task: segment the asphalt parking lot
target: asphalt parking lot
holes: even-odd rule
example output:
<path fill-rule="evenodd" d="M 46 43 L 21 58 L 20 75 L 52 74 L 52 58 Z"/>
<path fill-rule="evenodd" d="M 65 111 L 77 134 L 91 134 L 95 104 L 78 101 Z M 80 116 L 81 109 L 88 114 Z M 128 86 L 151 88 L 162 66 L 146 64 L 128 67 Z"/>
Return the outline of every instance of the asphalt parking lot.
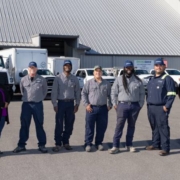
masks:
<path fill-rule="evenodd" d="M 112 145 L 112 139 L 114 132 L 116 121 L 116 115 L 114 110 L 111 110 L 109 114 L 109 124 L 104 141 L 106 150 L 102 152 L 97 151 L 95 147 L 93 152 L 89 153 L 85 152 L 83 146 L 84 142 L 85 120 L 85 109 L 81 104 L 79 111 L 76 115 L 76 119 L 73 134 L 70 141 L 73 148 L 73 151 L 67 151 L 63 149 L 58 153 L 54 153 L 50 150 L 54 145 L 54 137 L 55 115 L 52 108 L 51 102 L 48 100 L 44 100 L 44 107 L 45 121 L 44 126 L 47 136 L 47 147 L 49 151 L 48 154 L 42 154 L 37 149 L 37 143 L 34 122 L 31 123 L 30 137 L 27 143 L 27 152 L 18 154 L 11 153 L 12 151 L 17 145 L 19 133 L 20 125 L 19 115 L 20 116 L 21 103 L 20 98 L 16 98 L 10 105 L 9 109 L 10 119 L 11 123 L 3 129 L 2 135 L 0 141 L 0 150 L 5 153 L 0 158 L 0 180 L 114 180 L 118 179 L 127 180 L 180 180 L 180 172 L 179 168 L 180 162 L 180 107 L 180 100 L 176 98 L 169 120 L 171 129 L 171 154 L 165 158 L 158 155 L 158 151 L 145 151 L 144 147 L 149 144 L 151 137 L 151 133 L 146 114 L 146 105 L 142 109 L 137 122 L 134 140 L 134 146 L 138 149 L 138 153 L 128 153 L 124 147 L 125 143 L 126 128 L 124 129 L 124 133 L 121 142 L 121 153 L 114 155 L 109 155 L 108 150 Z"/>

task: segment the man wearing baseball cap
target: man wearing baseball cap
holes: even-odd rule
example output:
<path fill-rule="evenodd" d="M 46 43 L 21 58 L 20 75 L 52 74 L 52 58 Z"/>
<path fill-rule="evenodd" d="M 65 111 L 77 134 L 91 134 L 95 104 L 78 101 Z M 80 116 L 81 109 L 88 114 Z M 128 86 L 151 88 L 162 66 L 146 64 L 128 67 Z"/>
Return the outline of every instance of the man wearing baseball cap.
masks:
<path fill-rule="evenodd" d="M 113 146 L 111 150 L 110 148 L 110 154 L 114 154 L 119 152 L 119 150 L 120 142 L 119 142 L 122 135 L 124 126 L 127 119 L 127 121 L 128 125 L 126 137 L 126 146 L 128 151 L 132 152 L 136 152 L 136 149 L 134 148 L 132 143 L 135 130 L 135 124 L 138 117 L 138 115 L 144 103 L 145 93 L 144 87 L 142 82 L 135 74 L 134 66 L 132 61 L 127 60 L 124 65 L 124 74 L 119 77 L 117 77 L 112 87 L 111 94 L 112 102 L 116 111 L 117 111 L 117 122 L 113 139 Z"/>
<path fill-rule="evenodd" d="M 168 123 L 168 117 L 173 103 L 176 96 L 175 84 L 173 79 L 168 75 L 165 72 L 165 68 L 166 68 L 164 63 L 163 58 L 159 58 L 155 60 L 154 67 L 155 73 L 154 77 L 152 77 L 148 83 L 147 88 L 147 97 L 148 117 L 152 131 L 152 143 L 151 145 L 146 147 L 146 150 L 157 150 L 162 149 L 159 153 L 159 155 L 164 156 L 168 155 L 170 151 L 170 129 Z"/>
<path fill-rule="evenodd" d="M 36 128 L 36 132 L 39 143 L 38 142 L 39 150 L 43 153 L 47 153 L 47 149 L 45 148 L 46 140 L 46 135 L 43 127 L 44 117 L 43 108 L 43 104 L 42 102 L 46 96 L 47 92 L 47 83 L 45 79 L 41 76 L 37 74 L 37 66 L 36 62 L 30 62 L 28 68 L 28 75 L 22 78 L 20 84 L 20 88 L 22 96 L 22 102 L 23 100 L 22 106 L 21 117 L 21 121 L 20 138 L 18 143 L 18 147 L 12 152 L 17 153 L 18 153 L 26 150 L 25 145 L 26 147 L 26 141 L 28 140 L 29 136 L 29 129 L 31 121 L 32 116 L 33 116 Z"/>
<path fill-rule="evenodd" d="M 107 128 L 108 120 L 108 112 L 112 107 L 111 99 L 110 95 L 111 91 L 111 87 L 110 83 L 102 78 L 102 67 L 100 66 L 95 66 L 94 69 L 94 78 L 88 81 L 87 82 L 84 86 L 82 92 L 82 98 L 83 104 L 86 108 L 86 113 L 85 144 L 85 148 L 87 152 L 93 151 L 92 150 L 92 144 L 94 136 L 94 130 L 96 125 L 96 131 L 95 144 L 98 150 L 100 151 L 104 150 L 103 144 L 102 144 L 104 137 L 105 132 Z"/>
<path fill-rule="evenodd" d="M 55 146 L 52 150 L 55 152 L 59 152 L 62 146 L 63 145 L 66 150 L 71 150 L 72 148 L 70 145 L 69 140 L 73 130 L 73 127 L 75 119 L 75 114 L 78 110 L 78 109 L 80 102 L 80 89 L 79 82 L 77 78 L 77 77 L 71 74 L 72 68 L 72 64 L 70 60 L 65 60 L 64 62 L 63 69 L 63 73 L 62 73 L 55 77 L 55 78 L 52 89 L 51 98 L 52 103 L 56 114 L 55 137 L 54 138 L 55 142 Z"/>

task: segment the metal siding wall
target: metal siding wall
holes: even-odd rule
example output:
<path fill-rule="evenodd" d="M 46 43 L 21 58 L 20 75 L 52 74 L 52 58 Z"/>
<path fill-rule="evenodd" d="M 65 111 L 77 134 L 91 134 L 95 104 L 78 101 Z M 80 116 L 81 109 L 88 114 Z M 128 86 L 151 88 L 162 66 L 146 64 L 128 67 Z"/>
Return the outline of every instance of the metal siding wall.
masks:
<path fill-rule="evenodd" d="M 100 65 L 105 68 L 106 67 L 112 67 L 113 65 L 112 56 L 90 56 L 82 55 L 81 58 L 81 68 L 92 68 L 96 65 Z"/>
<path fill-rule="evenodd" d="M 180 71 L 180 57 L 168 57 L 166 58 L 165 56 L 165 60 L 169 61 L 168 62 L 168 68 L 172 68 L 179 69 Z"/>
<path fill-rule="evenodd" d="M 128 60 L 134 61 L 135 60 L 154 60 L 160 57 L 148 56 L 99 56 L 101 55 L 96 56 L 82 55 L 81 58 L 81 68 L 91 68 L 95 66 L 96 65 L 100 65 L 105 68 L 106 67 L 123 67 L 125 61 Z M 180 57 L 163 57 L 164 59 L 168 61 L 168 68 L 175 68 L 180 70 Z"/>

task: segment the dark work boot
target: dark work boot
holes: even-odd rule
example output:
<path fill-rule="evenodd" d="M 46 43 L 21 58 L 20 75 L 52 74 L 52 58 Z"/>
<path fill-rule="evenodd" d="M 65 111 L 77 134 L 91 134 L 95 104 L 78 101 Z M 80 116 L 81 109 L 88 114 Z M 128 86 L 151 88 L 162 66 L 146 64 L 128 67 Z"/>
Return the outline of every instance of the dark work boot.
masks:
<path fill-rule="evenodd" d="M 13 151 L 13 153 L 19 153 L 23 151 L 26 151 L 26 148 L 24 147 L 18 147 L 20 146 L 16 147 Z"/>
<path fill-rule="evenodd" d="M 43 153 L 47 153 L 48 151 L 45 146 L 39 146 L 39 151 L 41 151 Z"/>

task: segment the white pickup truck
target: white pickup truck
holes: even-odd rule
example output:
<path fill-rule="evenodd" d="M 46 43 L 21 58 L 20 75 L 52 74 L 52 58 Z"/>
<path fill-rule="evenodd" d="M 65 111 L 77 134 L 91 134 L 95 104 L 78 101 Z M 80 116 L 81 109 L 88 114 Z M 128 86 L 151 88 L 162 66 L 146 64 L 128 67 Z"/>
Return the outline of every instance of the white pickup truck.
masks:
<path fill-rule="evenodd" d="M 141 69 L 135 69 L 135 74 L 141 79 L 148 77 L 148 76 L 152 76 L 147 70 Z M 124 70 L 125 69 L 120 69 L 118 75 L 119 76 L 123 74 Z"/>
<path fill-rule="evenodd" d="M 89 80 L 93 78 L 94 76 L 93 74 L 94 70 L 93 68 L 90 68 L 86 69 L 79 69 L 76 71 L 75 76 L 77 76 L 78 80 L 79 80 L 80 88 L 82 89 L 85 83 Z M 111 76 L 108 76 L 106 72 L 103 70 L 103 73 L 102 78 L 110 82 L 111 86 L 114 82 L 115 80 L 115 78 Z"/>
<path fill-rule="evenodd" d="M 46 79 L 47 83 L 47 94 L 51 94 L 53 83 L 55 77 L 52 72 L 48 69 L 38 68 L 37 73 L 39 75 L 40 75 Z M 19 72 L 19 76 L 22 77 L 26 76 L 28 74 L 28 70 L 26 67 L 20 74 Z"/>
<path fill-rule="evenodd" d="M 174 69 L 166 68 L 165 71 L 165 73 L 172 77 L 172 78 L 175 82 L 176 86 L 179 86 L 180 82 L 180 71 L 176 69 Z M 151 71 L 150 69 L 150 72 L 153 76 L 155 72 L 153 68 Z"/>

